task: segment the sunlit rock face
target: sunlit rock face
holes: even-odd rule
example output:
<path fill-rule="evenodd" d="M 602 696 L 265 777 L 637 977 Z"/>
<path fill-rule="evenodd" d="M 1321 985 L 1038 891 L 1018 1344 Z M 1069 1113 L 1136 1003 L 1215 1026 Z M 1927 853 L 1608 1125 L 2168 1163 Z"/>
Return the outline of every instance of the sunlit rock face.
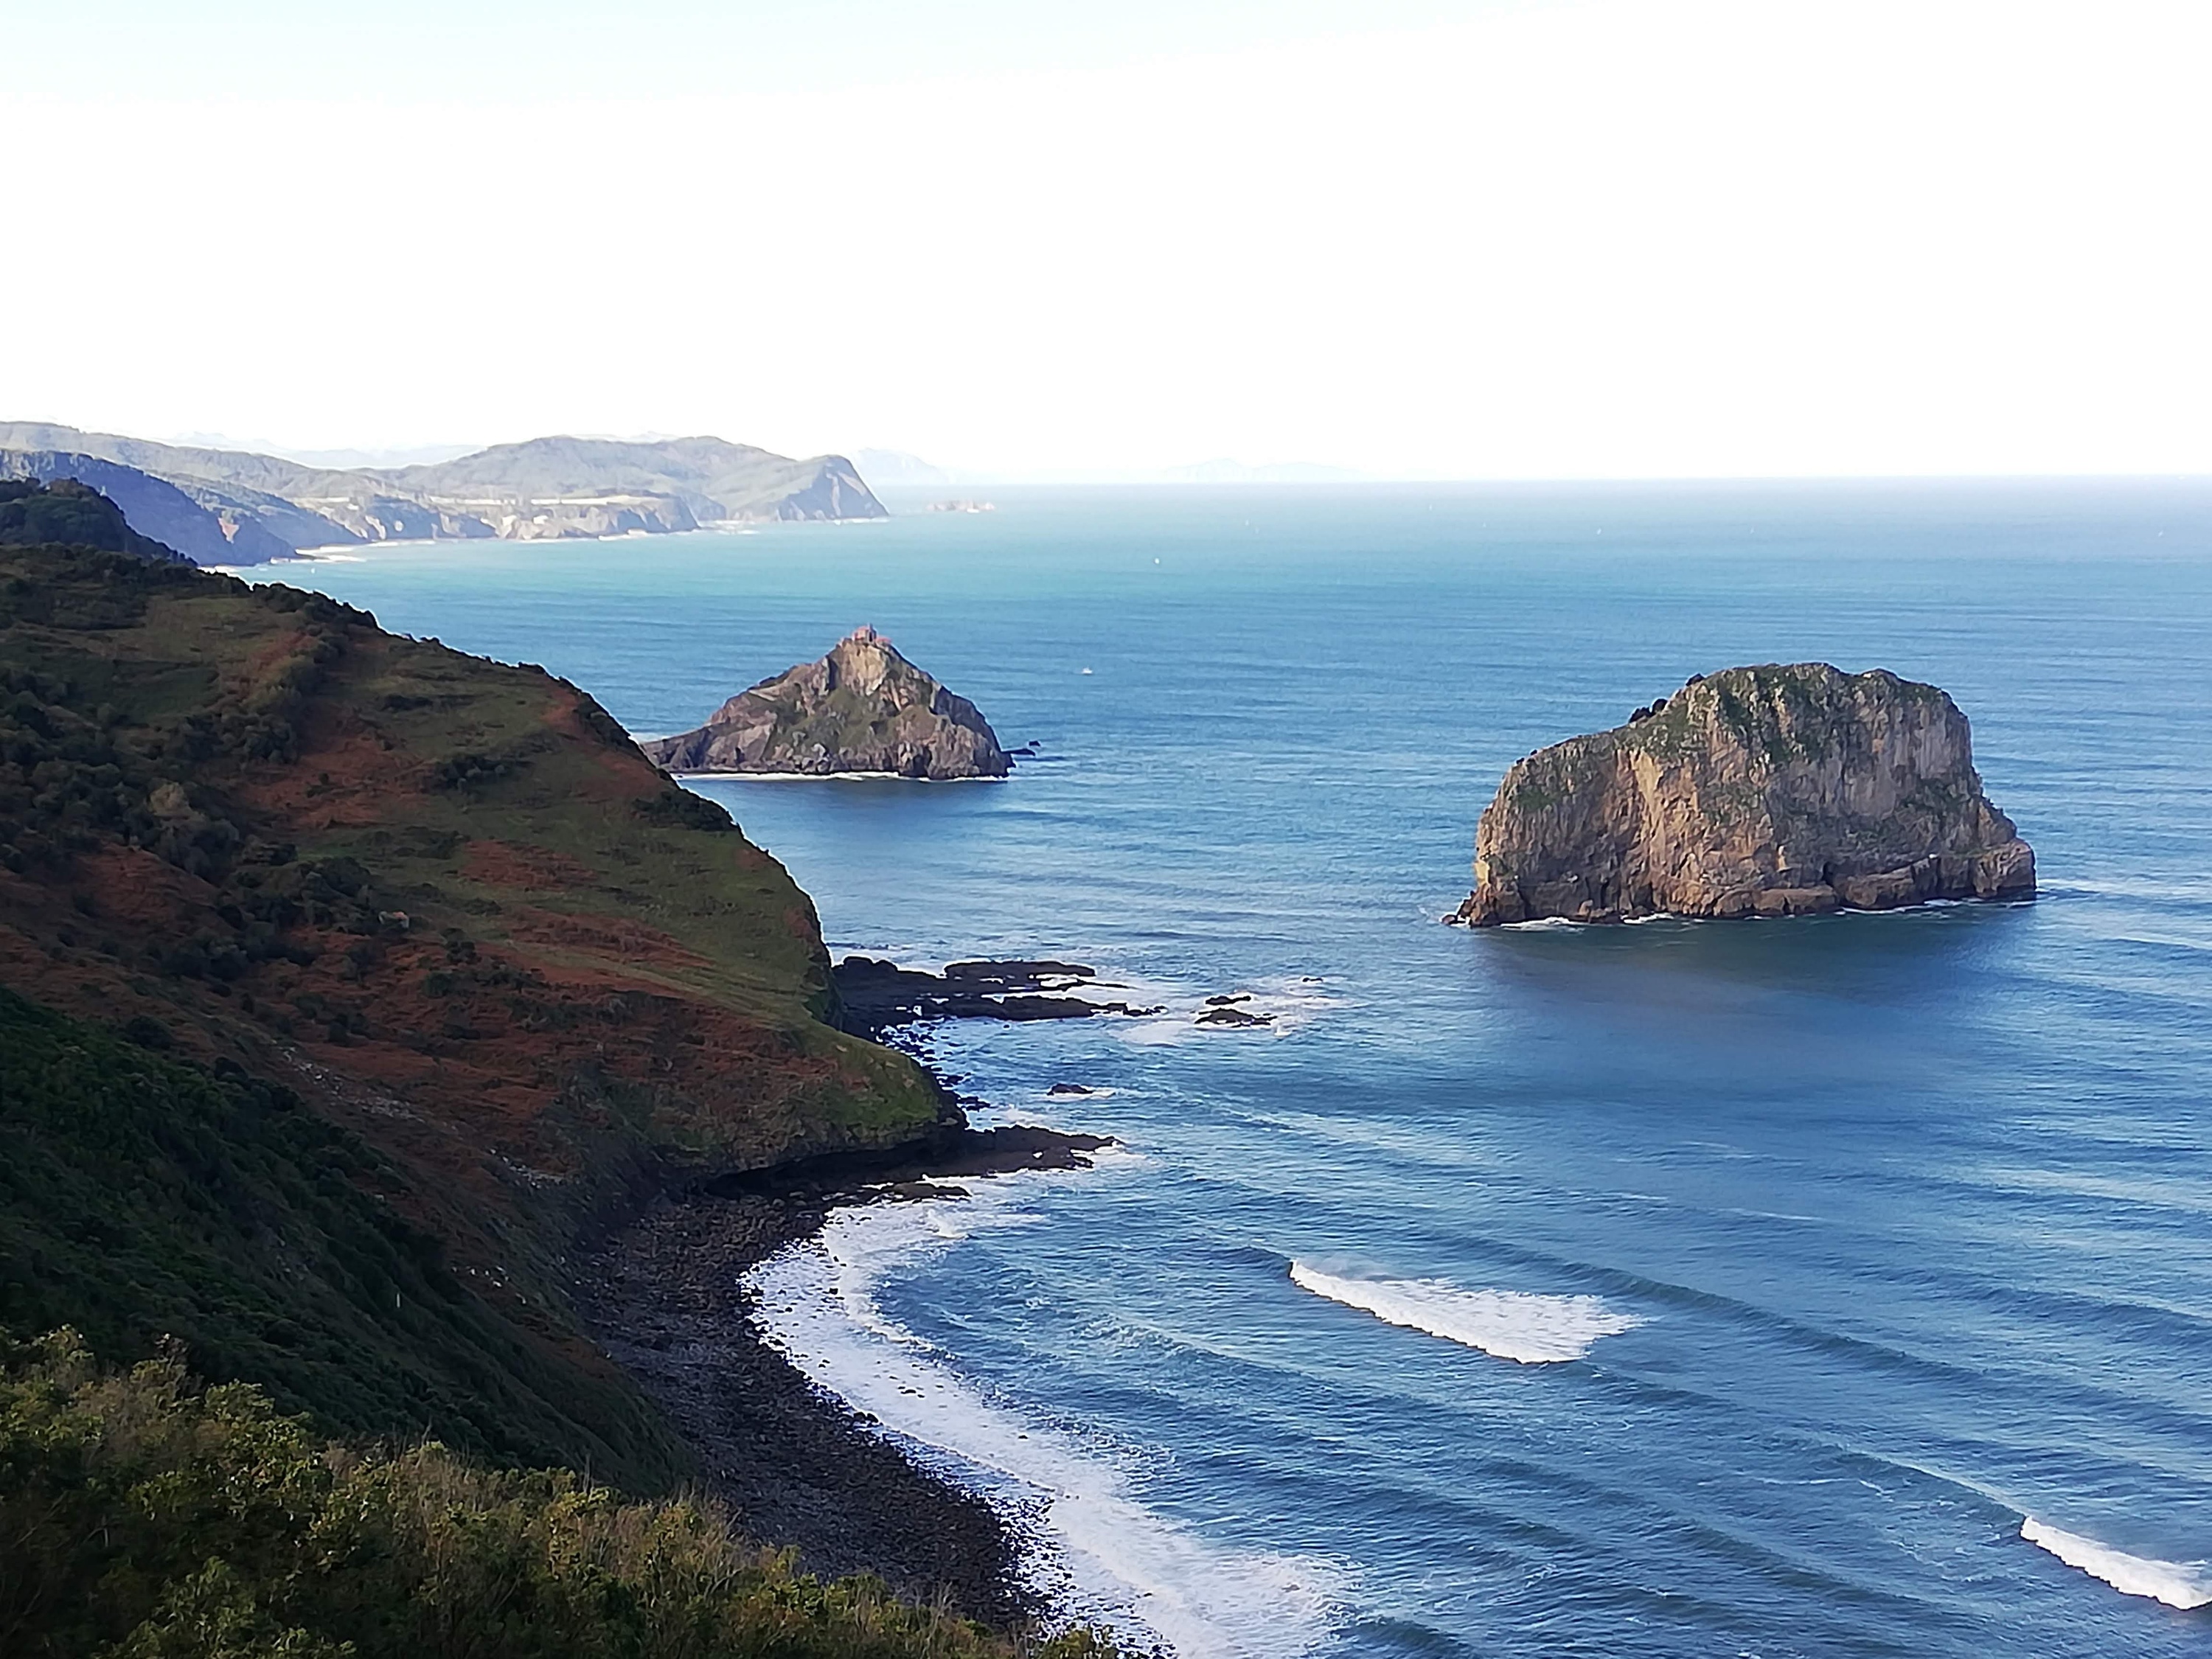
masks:
<path fill-rule="evenodd" d="M 641 744 L 650 759 L 671 772 L 818 774 L 877 773 L 934 780 L 1007 776 L 1013 763 L 978 709 L 908 661 L 882 635 L 865 626 L 838 643 L 823 659 L 794 667 L 729 699 L 702 727 Z"/>
<path fill-rule="evenodd" d="M 1973 765 L 1968 720 L 1944 691 L 1880 671 L 1850 676 L 1825 664 L 1744 666 L 1700 678 L 1612 730 L 1572 738 L 1531 754 L 1510 768 L 1477 827 L 1474 890 L 1453 919 L 1479 927 L 1547 918 L 1607 922 L 1662 913 L 1715 917 L 1809 914 L 1844 908 L 1885 908 L 1938 898 L 2028 896 L 2035 890 L 2034 856 L 2009 819 L 1988 800 Z"/>

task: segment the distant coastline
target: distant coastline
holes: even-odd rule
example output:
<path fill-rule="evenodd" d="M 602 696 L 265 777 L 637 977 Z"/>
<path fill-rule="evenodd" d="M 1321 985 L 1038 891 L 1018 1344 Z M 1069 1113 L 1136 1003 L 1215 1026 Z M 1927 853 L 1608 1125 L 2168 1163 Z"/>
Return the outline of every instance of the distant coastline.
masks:
<path fill-rule="evenodd" d="M 630 531 L 599 535 L 563 537 L 556 541 L 526 543 L 499 538 L 410 538 L 303 548 L 270 560 L 236 564 L 209 563 L 199 567 L 216 573 L 239 576 L 296 565 L 361 563 L 387 551 L 493 546 L 545 548 L 554 546 L 579 547 L 647 541 L 665 543 L 712 536 L 753 537 L 784 529 L 836 527 L 882 524 L 887 520 L 852 518 L 830 520 L 732 520 L 701 525 L 687 530 L 661 532 Z"/>
<path fill-rule="evenodd" d="M 881 519 L 889 514 L 848 458 L 830 453 L 799 459 L 709 435 L 631 441 L 550 435 L 488 447 L 444 461 L 393 467 L 326 467 L 251 451 L 170 444 L 46 422 L 0 422 L 0 476 L 77 479 L 103 492 L 122 509 L 133 527 L 206 567 L 262 565 L 307 551 L 393 542 L 491 540 L 536 543 L 682 533 L 766 522 Z"/>
<path fill-rule="evenodd" d="M 714 771 L 672 771 L 667 775 L 680 782 L 729 781 L 769 782 L 869 781 L 885 781 L 906 783 L 1003 783 L 1012 781 L 1006 776 L 969 776 L 946 778 L 918 778 L 890 771 L 842 771 L 821 773 Z"/>

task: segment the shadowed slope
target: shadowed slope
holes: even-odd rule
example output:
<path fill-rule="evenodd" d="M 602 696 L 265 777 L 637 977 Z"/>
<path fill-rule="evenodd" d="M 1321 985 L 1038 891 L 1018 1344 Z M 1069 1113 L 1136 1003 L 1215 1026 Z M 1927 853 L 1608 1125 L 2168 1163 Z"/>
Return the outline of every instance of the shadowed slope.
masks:
<path fill-rule="evenodd" d="M 684 1466 L 620 1374 L 581 1337 L 565 1286 L 575 1248 L 673 1177 L 764 1167 L 796 1156 L 907 1144 L 957 1116 L 910 1060 L 833 1030 L 834 991 L 811 905 L 777 863 L 744 841 L 723 811 L 663 778 L 589 696 L 537 669 L 506 667 L 380 631 L 368 616 L 321 598 L 82 546 L 0 546 L 0 982 L 64 1017 L 159 1036 L 166 1062 L 289 1093 L 368 1157 L 332 1153 L 400 1226 L 433 1240 L 452 1291 L 500 1333 L 447 1367 L 444 1385 L 497 1395 L 502 1374 L 552 1401 L 532 1453 L 652 1485 Z M 345 1420 L 483 1438 L 419 1390 L 398 1415 L 339 1412 L 301 1386 L 296 1398 Z M 192 1111 L 259 1122 L 147 1068 L 143 1042 L 119 1057 Z M 149 1329 L 160 1297 L 114 1311 L 115 1331 Z M 179 1334 L 229 1353 L 213 1318 Z M 48 1127 L 9 1125 L 70 1161 Z M 619 1447 L 609 1425 L 629 1413 L 635 1433 Z"/>

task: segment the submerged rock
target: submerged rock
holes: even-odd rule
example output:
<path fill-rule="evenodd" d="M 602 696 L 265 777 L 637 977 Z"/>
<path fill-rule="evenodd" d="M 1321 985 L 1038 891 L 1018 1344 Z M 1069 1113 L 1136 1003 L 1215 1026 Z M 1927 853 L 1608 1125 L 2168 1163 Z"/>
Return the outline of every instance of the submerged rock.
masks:
<path fill-rule="evenodd" d="M 1212 1006 L 1196 1016 L 1194 1023 L 1200 1025 L 1238 1028 L 1261 1027 L 1273 1024 L 1273 1016 L 1266 1013 L 1249 1012 L 1240 1008 L 1224 1006 Z"/>
<path fill-rule="evenodd" d="M 978 709 L 908 661 L 873 629 L 863 627 L 838 643 L 823 659 L 793 668 L 729 699 L 700 729 L 640 744 L 648 757 L 668 771 L 830 775 L 842 773 L 878 773 L 935 780 L 1006 776 L 1013 763 Z"/>
<path fill-rule="evenodd" d="M 1552 917 L 1602 922 L 1663 913 L 1718 918 L 1892 908 L 1935 898 L 2027 896 L 2035 890 L 2033 854 L 2009 820 L 1987 799 L 1972 763 L 1968 721 L 1944 691 L 1880 671 L 1850 676 L 1825 664 L 1741 667 L 1701 678 L 1632 716 L 1629 725 L 1543 748 L 1511 766 L 1477 828 L 1474 890 L 1453 919 L 1478 927 Z"/>

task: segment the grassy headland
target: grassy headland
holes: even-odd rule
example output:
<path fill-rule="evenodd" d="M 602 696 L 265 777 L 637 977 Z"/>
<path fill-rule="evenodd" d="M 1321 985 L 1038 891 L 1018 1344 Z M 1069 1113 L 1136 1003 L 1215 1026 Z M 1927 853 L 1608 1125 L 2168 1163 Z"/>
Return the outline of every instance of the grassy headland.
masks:
<path fill-rule="evenodd" d="M 699 1474 L 695 1452 L 584 1331 L 572 1297 L 584 1252 L 655 1192 L 816 1154 L 906 1146 L 957 1117 L 932 1079 L 906 1058 L 835 1030 L 828 960 L 810 901 L 720 811 L 664 779 L 587 695 L 538 669 L 507 667 L 380 630 L 369 616 L 321 597 L 150 560 L 94 507 L 21 489 L 0 523 L 0 1323 L 21 1336 L 70 1324 L 114 1361 L 137 1363 L 167 1338 L 198 1374 L 261 1388 L 277 1408 L 356 1443 L 435 1438 L 478 1462 L 562 1466 L 641 1496 L 673 1492 Z"/>

